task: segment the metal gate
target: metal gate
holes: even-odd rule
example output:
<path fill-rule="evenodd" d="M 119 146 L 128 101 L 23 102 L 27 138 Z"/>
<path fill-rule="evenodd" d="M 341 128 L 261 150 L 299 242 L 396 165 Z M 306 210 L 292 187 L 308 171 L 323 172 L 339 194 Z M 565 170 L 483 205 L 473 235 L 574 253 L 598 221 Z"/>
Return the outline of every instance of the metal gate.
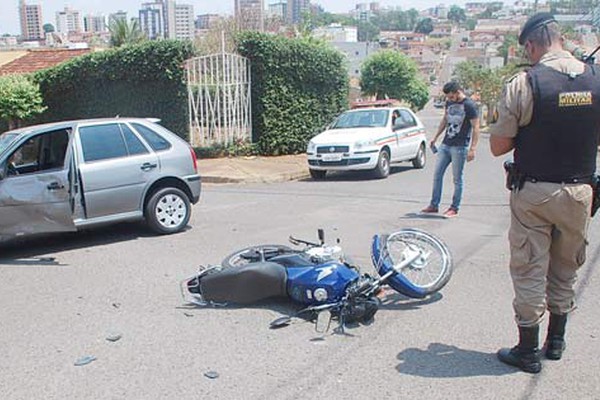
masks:
<path fill-rule="evenodd" d="M 213 55 L 194 58 L 186 61 L 186 68 L 190 121 L 190 144 L 197 147 L 206 147 L 216 144 L 227 145 L 242 141 L 251 141 L 252 136 L 251 127 L 251 101 L 250 68 L 249 61 L 245 58 L 235 54 L 222 53 Z"/>

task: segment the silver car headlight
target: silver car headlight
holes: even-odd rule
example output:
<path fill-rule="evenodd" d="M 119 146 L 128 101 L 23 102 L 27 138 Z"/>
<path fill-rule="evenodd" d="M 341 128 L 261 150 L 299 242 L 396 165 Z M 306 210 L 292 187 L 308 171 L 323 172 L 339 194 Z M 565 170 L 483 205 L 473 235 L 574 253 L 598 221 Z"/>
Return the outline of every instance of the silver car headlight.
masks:
<path fill-rule="evenodd" d="M 356 142 L 355 142 L 354 146 L 356 149 L 360 149 L 364 147 L 370 147 L 375 145 L 375 141 L 373 140 L 360 140 Z"/>
<path fill-rule="evenodd" d="M 316 149 L 316 145 L 313 141 L 309 141 L 308 145 L 307 146 L 307 153 L 314 153 Z"/>

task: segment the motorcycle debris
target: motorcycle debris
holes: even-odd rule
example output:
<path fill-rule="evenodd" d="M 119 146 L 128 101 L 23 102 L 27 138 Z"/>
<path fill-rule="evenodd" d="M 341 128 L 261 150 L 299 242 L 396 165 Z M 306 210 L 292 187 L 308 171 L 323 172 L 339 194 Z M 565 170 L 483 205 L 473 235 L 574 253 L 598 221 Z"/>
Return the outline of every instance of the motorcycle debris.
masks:
<path fill-rule="evenodd" d="M 122 337 L 122 335 L 117 333 L 113 334 L 109 334 L 106 338 L 106 340 L 111 342 L 115 342 L 121 339 Z"/>
<path fill-rule="evenodd" d="M 79 358 L 74 364 L 76 366 L 83 366 L 88 364 L 98 359 L 94 356 L 90 355 Z"/>
<path fill-rule="evenodd" d="M 282 316 L 277 318 L 270 323 L 270 328 L 273 329 L 278 329 L 287 326 L 289 326 L 293 319 L 289 316 Z"/>
<path fill-rule="evenodd" d="M 219 373 L 211 370 L 204 373 L 204 376 L 210 379 L 215 379 L 219 377 Z"/>

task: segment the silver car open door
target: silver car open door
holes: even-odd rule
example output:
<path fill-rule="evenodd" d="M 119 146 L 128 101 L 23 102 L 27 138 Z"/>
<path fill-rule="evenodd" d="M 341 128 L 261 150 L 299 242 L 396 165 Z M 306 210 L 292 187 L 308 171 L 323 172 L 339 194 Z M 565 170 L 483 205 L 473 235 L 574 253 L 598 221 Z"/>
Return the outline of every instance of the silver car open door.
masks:
<path fill-rule="evenodd" d="M 0 162 L 2 169 L 2 178 L 0 182 L 0 239 L 23 234 L 69 231 L 76 230 L 72 217 L 69 174 L 71 152 L 70 148 L 72 137 L 70 130 L 62 129 L 35 135 L 23 141 L 19 147 Z"/>

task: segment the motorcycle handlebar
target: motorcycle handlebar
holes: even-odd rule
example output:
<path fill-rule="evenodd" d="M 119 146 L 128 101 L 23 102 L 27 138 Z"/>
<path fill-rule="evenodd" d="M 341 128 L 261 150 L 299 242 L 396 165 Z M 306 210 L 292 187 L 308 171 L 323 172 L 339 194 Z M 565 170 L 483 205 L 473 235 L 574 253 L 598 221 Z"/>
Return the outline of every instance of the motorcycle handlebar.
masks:
<path fill-rule="evenodd" d="M 294 238 L 294 237 L 290 235 L 289 238 L 289 240 L 292 244 L 297 245 L 303 244 L 312 247 L 317 247 L 321 245 L 319 244 L 307 241 L 300 239 Z"/>

